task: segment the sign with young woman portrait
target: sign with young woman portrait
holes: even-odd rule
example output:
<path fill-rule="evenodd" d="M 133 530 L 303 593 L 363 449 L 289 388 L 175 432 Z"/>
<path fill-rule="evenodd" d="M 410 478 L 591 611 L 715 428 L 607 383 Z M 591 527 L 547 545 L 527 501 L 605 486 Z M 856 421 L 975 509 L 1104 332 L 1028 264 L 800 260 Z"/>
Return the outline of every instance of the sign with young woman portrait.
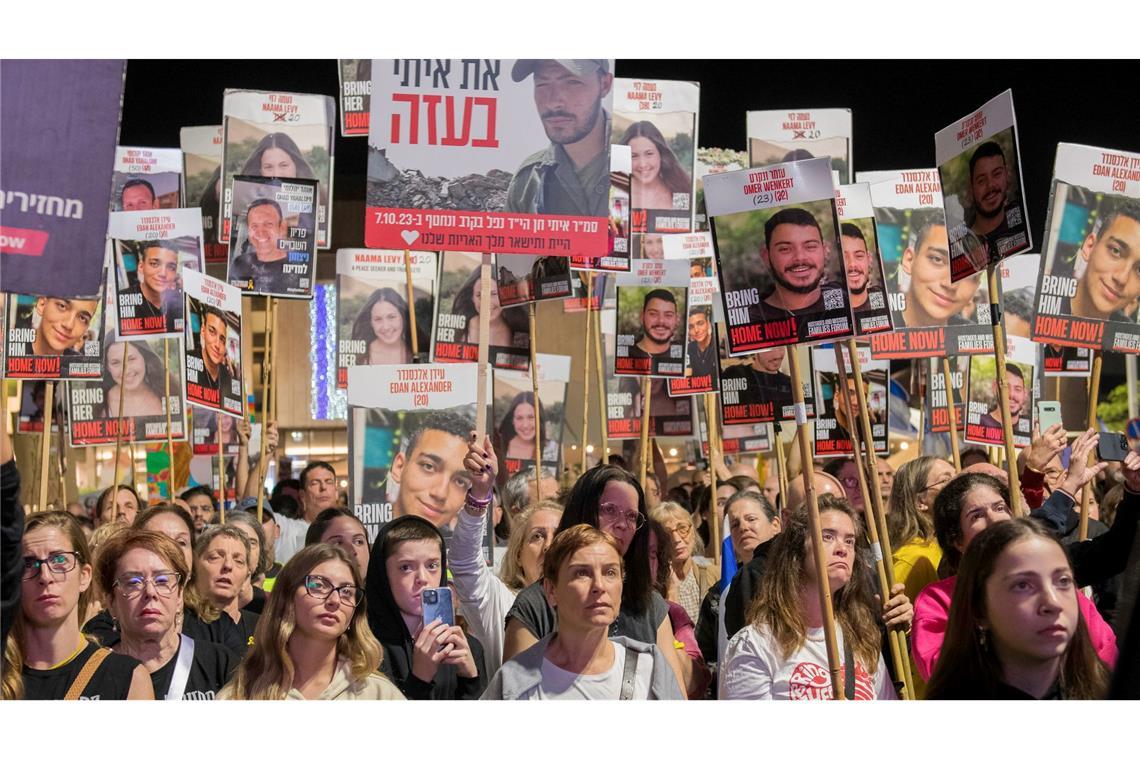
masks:
<path fill-rule="evenodd" d="M 631 230 L 636 233 L 674 233 L 692 231 L 695 206 L 695 187 L 697 131 L 699 113 L 700 85 L 695 82 L 629 79 L 614 79 L 614 112 L 611 139 L 613 143 L 628 146 L 631 152 Z"/>
<path fill-rule="evenodd" d="M 705 177 L 705 197 L 717 253 L 716 265 L 727 325 L 726 342 L 729 355 L 736 356 L 775 346 L 843 338 L 854 334 L 836 207 L 835 188 L 827 158 L 815 158 Z"/>
<path fill-rule="evenodd" d="M 630 273 L 619 273 L 616 278 L 617 321 L 614 374 L 663 377 L 683 377 L 685 368 L 689 276 L 687 262 L 637 259 Z"/>
<path fill-rule="evenodd" d="M 440 528 L 450 525 L 462 506 L 471 481 L 463 462 L 475 424 L 477 401 L 477 366 L 472 364 L 359 365 L 348 369 L 349 500 L 356 514 L 373 534 L 384 523 L 407 514 L 421 516 Z"/>
<path fill-rule="evenodd" d="M 103 375 L 99 381 L 69 383 L 67 389 L 70 445 L 85 446 L 123 442 L 167 441 L 167 409 L 169 405 L 171 440 L 186 440 L 186 409 L 183 397 L 182 354 L 179 341 L 166 338 L 150 338 L 120 339 L 111 320 L 107 320 L 103 346 Z"/>
<path fill-rule="evenodd" d="M 316 271 L 317 205 L 318 188 L 316 180 L 234 176 L 231 187 L 231 209 L 228 275 L 228 282 L 245 294 L 270 295 L 289 298 L 311 298 Z"/>
<path fill-rule="evenodd" d="M 411 364 L 430 355 L 437 265 L 436 254 L 428 252 L 410 252 L 410 274 L 405 270 L 405 252 L 367 249 L 339 249 L 337 255 L 337 388 L 347 388 L 347 367 L 363 365 Z M 419 353 L 414 355 L 407 283 L 410 276 L 413 284 L 416 346 Z"/>
<path fill-rule="evenodd" d="M 180 131 L 180 143 L 183 159 L 183 196 L 187 207 L 201 209 L 205 261 L 209 263 L 221 263 L 227 260 L 228 240 L 220 243 L 218 238 L 221 191 L 222 142 L 223 138 L 221 125 L 182 127 Z"/>
<path fill-rule="evenodd" d="M 853 125 L 851 109 L 825 109 L 750 111 L 746 113 L 746 131 L 748 143 L 748 167 L 762 167 L 810 158 L 829 157 L 832 170 L 838 174 L 838 184 L 851 183 Z"/>
<path fill-rule="evenodd" d="M 184 270 L 185 307 L 184 354 L 187 403 L 238 417 L 243 415 L 243 399 L 241 357 L 241 295 L 238 289 L 212 277 L 190 270 Z"/>
<path fill-rule="evenodd" d="M 219 440 L 218 427 L 221 426 L 221 438 L 225 457 L 233 457 L 239 452 L 240 440 L 237 429 L 238 421 L 234 416 L 216 413 L 208 409 L 191 406 L 187 408 L 190 416 L 190 442 L 193 455 L 207 457 L 217 455 Z"/>
<path fill-rule="evenodd" d="M 1043 248 L 1044 259 L 1037 290 L 1036 312 L 1031 332 L 1032 339 L 1041 343 L 1098 350 L 1140 353 L 1140 206 L 1140 154 L 1060 142 L 1057 149 Z"/>
<path fill-rule="evenodd" d="M 968 442 L 997 447 L 1003 447 L 1006 441 L 996 373 L 996 359 L 991 355 L 976 355 L 969 358 L 966 425 L 964 439 Z M 1028 446 L 1032 437 L 1035 400 L 1040 397 L 1037 372 L 1037 344 L 1023 338 L 1007 337 L 1005 385 L 1007 386 L 1014 445 L 1019 449 Z"/>
<path fill-rule="evenodd" d="M 850 297 L 857 335 L 862 336 L 893 330 L 885 285 L 885 280 L 876 231 L 869 185 L 861 183 L 838 186 L 836 190 L 836 199 L 848 292 Z"/>
<path fill-rule="evenodd" d="M 63 379 L 67 380 L 100 378 L 102 371 L 101 351 L 104 309 L 103 296 L 102 292 L 86 298 L 62 298 L 16 294 L 7 294 L 5 309 L 5 328 L 4 376 L 8 378 L 37 379 Z"/>
<path fill-rule="evenodd" d="M 183 330 L 183 270 L 188 269 L 200 272 L 204 269 L 202 242 L 202 216 L 198 208 L 145 211 L 114 212 L 110 215 L 108 235 L 112 240 L 114 256 L 114 275 L 109 286 L 114 290 L 114 297 L 108 301 L 109 313 L 114 315 L 109 326 L 117 326 L 117 334 L 123 341 L 143 337 L 181 337 Z"/>
<path fill-rule="evenodd" d="M 630 266 L 631 250 L 631 200 L 630 195 L 631 175 L 631 153 L 628 145 L 610 145 L 611 165 L 609 199 L 608 241 L 607 256 L 594 257 L 575 255 L 570 257 L 570 266 L 572 270 L 596 271 L 628 271 Z"/>
<path fill-rule="evenodd" d="M 859 401 L 850 357 L 846 350 L 842 352 L 846 377 L 846 389 L 842 384 L 838 370 L 838 363 L 834 346 L 812 348 L 816 411 L 814 423 L 814 456 L 818 458 L 848 457 L 861 453 L 855 451 L 852 436 L 853 429 L 861 438 L 863 433 L 859 419 Z M 873 450 L 876 454 L 888 454 L 888 405 L 887 380 L 889 373 L 889 360 L 872 360 L 868 346 L 859 345 L 856 353 L 863 376 L 867 408 L 871 423 Z"/>
<path fill-rule="evenodd" d="M 943 190 L 943 199 L 950 246 L 950 276 L 952 283 L 968 277 L 1005 258 L 1030 249 L 1033 241 L 1028 223 L 1017 136 L 1017 129 L 1011 90 L 1007 90 L 970 114 L 935 133 L 935 153 Z"/>
<path fill-rule="evenodd" d="M 441 254 L 439 294 L 436 300 L 435 340 L 431 350 L 434 362 L 478 362 L 479 320 L 484 312 L 481 305 L 480 282 L 482 255 L 456 251 L 446 251 Z M 499 301 L 497 284 L 491 284 L 491 303 L 486 311 L 490 324 L 489 365 L 497 369 L 513 369 L 525 371 L 529 368 L 529 326 L 527 310 L 522 308 L 503 308 Z"/>
<path fill-rule="evenodd" d="M 231 236 L 230 226 L 233 213 L 232 182 L 236 175 L 278 178 L 287 180 L 300 179 L 316 180 L 319 186 L 316 207 L 316 248 L 327 249 L 331 243 L 334 143 L 336 112 L 335 100 L 331 96 L 232 89 L 226 89 L 223 102 L 223 156 L 221 225 L 218 242 L 229 243 Z"/>
<path fill-rule="evenodd" d="M 536 407 L 531 374 L 506 370 L 495 370 L 493 380 L 493 411 L 495 448 L 501 459 L 501 472 L 504 480 L 524 469 L 534 467 L 536 451 L 536 435 L 540 435 L 543 470 L 554 474 L 560 471 L 561 445 L 564 426 L 566 392 L 570 377 L 570 357 L 544 354 L 537 354 L 538 403 Z"/>
<path fill-rule="evenodd" d="M 979 288 L 980 274 L 954 282 L 950 279 L 950 247 L 938 173 L 935 169 L 917 169 L 882 173 L 871 177 L 870 190 L 875 219 L 875 229 L 885 274 L 885 285 L 894 331 L 868 336 L 875 358 L 920 358 L 991 352 L 993 343 L 985 290 Z"/>
<path fill-rule="evenodd" d="M 111 211 L 151 211 L 161 209 L 174 209 L 182 206 L 183 176 L 183 157 L 180 149 L 117 146 L 112 181 Z"/>
<path fill-rule="evenodd" d="M 609 59 L 373 59 L 366 195 L 365 244 L 370 248 L 456 251 L 592 257 L 607 255 L 613 62 Z"/>

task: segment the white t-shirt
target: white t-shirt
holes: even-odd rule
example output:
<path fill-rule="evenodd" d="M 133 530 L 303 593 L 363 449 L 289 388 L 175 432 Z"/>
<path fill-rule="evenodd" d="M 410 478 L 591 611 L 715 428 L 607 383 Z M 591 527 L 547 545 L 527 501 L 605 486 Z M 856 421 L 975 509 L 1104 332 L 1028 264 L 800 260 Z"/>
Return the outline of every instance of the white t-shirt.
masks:
<path fill-rule="evenodd" d="M 804 646 L 787 658 L 781 656 L 779 644 L 765 625 L 761 630 L 750 624 L 731 638 L 720 673 L 719 682 L 719 699 L 825 700 L 833 698 L 823 628 L 808 628 Z M 897 699 L 881 653 L 873 676 L 867 673 L 863 665 L 856 661 L 855 700 Z M 842 659 L 843 637 L 841 627 L 836 624 L 837 645 Z M 846 666 L 841 662 L 841 674 Z"/>
<path fill-rule="evenodd" d="M 584 675 L 563 670 L 544 658 L 542 664 L 542 683 L 521 694 L 517 699 L 524 700 L 616 700 L 620 698 L 622 676 L 626 657 L 626 648 L 615 642 L 610 642 L 614 650 L 614 664 L 604 673 L 593 675 Z M 642 653 L 638 656 L 632 700 L 648 700 L 654 662 L 651 653 Z"/>

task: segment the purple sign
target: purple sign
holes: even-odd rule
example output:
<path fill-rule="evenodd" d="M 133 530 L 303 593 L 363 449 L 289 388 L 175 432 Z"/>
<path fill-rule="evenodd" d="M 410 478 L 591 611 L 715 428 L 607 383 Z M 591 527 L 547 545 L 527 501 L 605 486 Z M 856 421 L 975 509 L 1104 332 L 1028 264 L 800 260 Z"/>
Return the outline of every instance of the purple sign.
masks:
<path fill-rule="evenodd" d="M 0 132 L 4 137 L 0 150 L 3 175 L 0 187 L 0 289 L 6 292 L 67 298 L 100 293 L 113 171 L 123 93 L 125 62 L 121 60 L 7 60 L 0 69 Z"/>

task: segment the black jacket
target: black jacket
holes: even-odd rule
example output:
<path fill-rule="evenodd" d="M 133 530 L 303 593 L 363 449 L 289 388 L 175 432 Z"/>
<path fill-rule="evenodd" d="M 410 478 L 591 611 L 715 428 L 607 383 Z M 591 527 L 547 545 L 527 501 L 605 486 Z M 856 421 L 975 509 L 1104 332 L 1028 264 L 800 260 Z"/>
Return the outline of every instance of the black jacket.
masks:
<path fill-rule="evenodd" d="M 468 633 L 467 638 L 478 672 L 477 678 L 467 678 L 459 676 L 454 665 L 441 664 L 432 682 L 426 684 L 412 673 L 414 641 L 394 600 L 386 570 L 388 535 L 392 528 L 411 520 L 419 520 L 430 525 L 424 518 L 409 515 L 397 518 L 381 526 L 372 549 L 366 579 L 366 600 L 369 626 L 383 648 L 381 671 L 391 679 L 408 699 L 416 700 L 435 699 L 478 699 L 486 687 L 489 677 L 487 673 L 481 644 Z M 443 551 L 441 558 L 441 578 L 447 578 L 446 555 Z M 443 535 L 436 529 L 442 547 L 444 543 Z"/>
<path fill-rule="evenodd" d="M 2 644 L 0 655 L 6 646 L 7 637 L 16 611 L 20 604 L 21 581 L 23 569 L 23 556 L 20 549 L 23 535 L 24 515 L 19 503 L 20 478 L 14 459 L 0 466 L 0 515 L 2 519 L 0 530 L 0 556 L 3 560 L 0 594 L 2 601 L 0 608 L 0 626 L 2 630 Z"/>

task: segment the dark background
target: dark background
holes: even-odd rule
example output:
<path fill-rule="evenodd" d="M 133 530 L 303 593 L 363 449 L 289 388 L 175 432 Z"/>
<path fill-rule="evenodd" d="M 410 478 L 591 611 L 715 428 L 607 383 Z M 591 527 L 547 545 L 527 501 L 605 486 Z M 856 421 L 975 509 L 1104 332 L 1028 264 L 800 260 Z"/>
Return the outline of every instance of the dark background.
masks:
<path fill-rule="evenodd" d="M 934 167 L 934 133 L 1003 91 L 1012 87 L 1018 121 L 1021 163 L 1031 228 L 1037 250 L 1043 229 L 1056 144 L 1062 141 L 1140 152 L 1134 100 L 1113 84 L 1131 81 L 1123 63 L 1108 61 L 985 61 L 637 60 L 617 59 L 615 74 L 625 77 L 692 80 L 702 85 L 698 145 L 745 150 L 745 111 L 752 110 L 846 107 L 854 110 L 853 169 L 857 170 Z M 178 147 L 180 127 L 221 123 L 223 90 L 227 87 L 326 94 L 337 99 L 339 88 L 336 60 L 130 60 L 127 69 L 120 144 L 148 147 Z M 363 246 L 364 195 L 367 137 L 341 138 L 338 127 L 335 147 L 333 248 Z M 1104 355 L 1105 389 L 1124 380 L 1121 355 Z M 333 278 L 335 256 L 321 255 L 320 279 Z"/>

